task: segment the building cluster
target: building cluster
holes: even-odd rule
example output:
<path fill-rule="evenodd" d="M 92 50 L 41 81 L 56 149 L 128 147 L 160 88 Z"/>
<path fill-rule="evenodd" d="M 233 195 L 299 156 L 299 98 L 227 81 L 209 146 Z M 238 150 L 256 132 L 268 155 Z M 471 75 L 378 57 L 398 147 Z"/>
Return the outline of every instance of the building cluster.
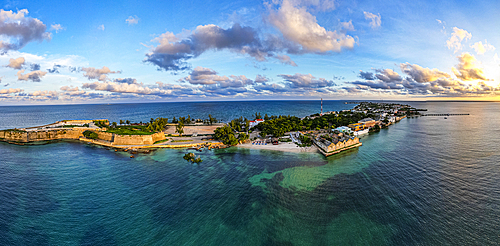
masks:
<path fill-rule="evenodd" d="M 406 117 L 406 115 L 418 115 L 417 109 L 414 108 L 408 105 L 396 104 L 384 103 L 362 102 L 351 110 L 343 110 L 342 113 L 362 113 L 370 117 L 361 120 L 356 123 L 350 124 L 347 126 L 343 126 L 333 129 L 333 131 L 345 133 L 350 134 L 357 136 L 368 133 L 371 128 L 377 125 L 382 128 L 389 125 L 394 123 Z"/>
<path fill-rule="evenodd" d="M 358 137 L 352 137 L 344 133 L 340 133 L 338 134 L 317 135 L 312 139 L 316 146 L 326 153 L 328 153 L 342 150 L 343 149 L 358 145 L 360 144 Z"/>

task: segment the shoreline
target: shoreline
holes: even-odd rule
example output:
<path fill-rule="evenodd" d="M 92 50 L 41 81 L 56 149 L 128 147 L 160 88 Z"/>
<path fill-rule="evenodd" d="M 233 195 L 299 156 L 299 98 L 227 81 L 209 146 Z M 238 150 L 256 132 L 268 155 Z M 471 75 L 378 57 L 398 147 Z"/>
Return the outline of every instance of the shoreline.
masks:
<path fill-rule="evenodd" d="M 277 145 L 267 144 L 269 145 L 254 145 L 250 143 L 240 144 L 234 147 L 242 148 L 260 150 L 269 150 L 285 152 L 296 153 L 319 153 L 318 149 L 314 146 L 308 147 L 300 147 L 294 143 L 288 142 L 284 142 Z"/>

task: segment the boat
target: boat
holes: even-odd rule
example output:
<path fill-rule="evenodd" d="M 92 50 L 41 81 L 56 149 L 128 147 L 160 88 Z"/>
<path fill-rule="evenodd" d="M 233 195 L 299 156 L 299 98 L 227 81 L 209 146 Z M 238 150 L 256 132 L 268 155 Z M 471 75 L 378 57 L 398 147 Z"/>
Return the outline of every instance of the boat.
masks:
<path fill-rule="evenodd" d="M 447 119 L 447 117 L 444 117 L 444 119 Z"/>

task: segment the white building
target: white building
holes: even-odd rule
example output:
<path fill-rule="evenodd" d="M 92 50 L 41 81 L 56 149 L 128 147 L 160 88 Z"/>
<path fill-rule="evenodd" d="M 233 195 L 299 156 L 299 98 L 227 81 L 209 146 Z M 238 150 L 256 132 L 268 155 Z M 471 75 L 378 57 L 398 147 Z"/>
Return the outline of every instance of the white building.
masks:
<path fill-rule="evenodd" d="M 250 129 L 256 126 L 260 123 L 266 121 L 262 119 L 257 119 L 253 121 L 249 121 L 249 127 Z"/>

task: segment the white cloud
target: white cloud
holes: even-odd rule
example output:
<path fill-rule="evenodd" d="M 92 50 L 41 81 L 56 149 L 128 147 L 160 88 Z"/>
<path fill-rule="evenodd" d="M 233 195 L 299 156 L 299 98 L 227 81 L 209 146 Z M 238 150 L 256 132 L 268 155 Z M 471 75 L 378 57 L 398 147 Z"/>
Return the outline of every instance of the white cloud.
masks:
<path fill-rule="evenodd" d="M 140 19 L 136 16 L 130 16 L 125 20 L 128 24 L 129 25 L 138 24 L 138 23 Z"/>
<path fill-rule="evenodd" d="M 50 31 L 51 30 L 55 30 L 56 33 L 58 33 L 58 32 L 66 29 L 60 24 L 55 24 L 51 25 Z"/>
<path fill-rule="evenodd" d="M 447 40 L 446 44 L 449 49 L 453 49 L 455 53 L 461 50 L 463 46 L 462 47 L 462 42 L 465 38 L 466 41 L 471 39 L 472 37 L 471 33 L 467 32 L 466 30 L 455 27 L 453 27 L 453 32 L 449 40 Z"/>
<path fill-rule="evenodd" d="M 376 15 L 372 13 L 364 11 L 364 13 L 363 11 L 366 20 L 370 20 L 370 24 L 369 24 L 372 29 L 373 29 L 377 28 L 381 26 L 381 15 L 379 14 Z"/>
<path fill-rule="evenodd" d="M 352 23 L 352 20 L 348 21 L 350 22 L 341 22 L 341 25 L 342 29 L 349 31 L 355 31 L 355 29 Z"/>
<path fill-rule="evenodd" d="M 98 30 L 100 30 L 104 31 L 105 30 L 105 26 L 103 24 L 99 26 L 98 25 Z"/>
<path fill-rule="evenodd" d="M 317 52 L 322 53 L 330 51 L 340 52 L 342 48 L 346 48 L 350 49 L 354 47 L 355 41 L 353 37 L 336 31 L 328 31 L 317 23 L 316 17 L 309 13 L 305 7 L 301 7 L 292 1 L 288 0 L 284 0 L 280 6 L 279 9 L 275 10 L 269 7 L 269 12 L 268 21 L 282 33 L 285 38 L 298 44 L 305 50 L 308 52 Z"/>
<path fill-rule="evenodd" d="M 482 55 L 483 54 L 487 51 L 494 51 L 495 49 L 496 48 L 492 45 L 487 43 L 487 41 L 486 39 L 484 45 L 481 41 L 477 42 L 470 46 L 470 47 L 474 49 L 478 55 Z"/>

